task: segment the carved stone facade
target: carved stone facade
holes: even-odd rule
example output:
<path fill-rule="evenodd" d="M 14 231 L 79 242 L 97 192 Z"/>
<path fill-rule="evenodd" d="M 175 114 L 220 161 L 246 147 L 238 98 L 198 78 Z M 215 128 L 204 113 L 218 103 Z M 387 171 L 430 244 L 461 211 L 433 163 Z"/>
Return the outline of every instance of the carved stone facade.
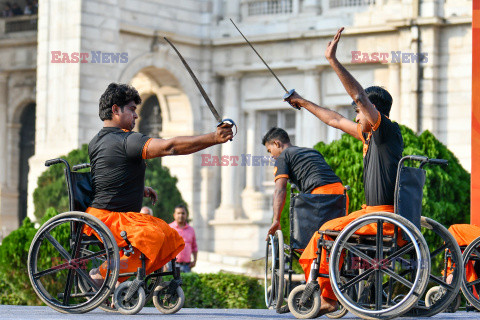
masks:
<path fill-rule="evenodd" d="M 282 101 L 283 91 L 228 20 L 233 19 L 289 89 L 294 88 L 306 98 L 353 118 L 348 96 L 324 57 L 325 47 L 339 26 L 347 27 L 337 51 L 339 58 L 364 86 L 381 85 L 390 91 L 394 99 L 391 118 L 417 131 L 430 130 L 458 156 L 462 164 L 470 170 L 471 54 L 471 0 L 451 0 L 371 0 L 359 1 L 337 0 L 238 0 L 184 1 L 97 0 L 44 1 L 38 15 L 38 30 L 7 33 L 0 22 L 0 108 L 0 225 L 8 232 L 18 226 L 18 148 L 19 116 L 23 107 L 32 102 L 36 103 L 35 155 L 30 159 L 28 211 L 33 213 L 32 194 L 38 177 L 45 169 L 44 160 L 64 154 L 88 141 L 103 126 L 98 117 L 98 98 L 111 81 L 130 83 L 138 89 L 144 101 L 155 95 L 160 107 L 162 138 L 211 132 L 216 124 L 193 82 L 176 55 L 162 39 L 166 36 L 175 43 L 197 75 L 222 116 L 236 120 L 240 130 L 234 141 L 190 156 L 166 157 L 162 161 L 179 180 L 178 186 L 188 204 L 201 250 L 223 256 L 253 257 L 263 254 L 265 236 L 272 217 L 271 201 L 273 185 L 272 166 L 259 158 L 267 154 L 260 142 L 264 133 L 274 124 L 287 128 L 298 145 L 311 147 L 318 141 L 330 142 L 340 136 L 339 132 L 326 126 L 305 111 L 295 111 Z M 87 63 L 52 63 L 54 50 L 67 54 L 88 52 Z M 352 51 L 390 54 L 386 62 L 353 63 Z M 202 155 L 238 157 L 238 165 L 206 166 Z M 411 57 L 426 52 L 426 63 L 412 62 Z M 109 53 L 128 58 L 102 60 Z M 403 52 L 400 61 L 392 56 Z M 219 255 L 211 260 L 219 265 Z M 213 255 L 203 254 L 206 260 Z"/>

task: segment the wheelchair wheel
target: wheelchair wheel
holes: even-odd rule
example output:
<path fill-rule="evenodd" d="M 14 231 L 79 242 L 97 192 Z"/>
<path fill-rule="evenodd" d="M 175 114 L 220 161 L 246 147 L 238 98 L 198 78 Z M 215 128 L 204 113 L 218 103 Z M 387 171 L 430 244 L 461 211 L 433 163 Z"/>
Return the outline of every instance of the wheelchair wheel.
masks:
<path fill-rule="evenodd" d="M 463 261 L 466 271 L 464 272 L 461 287 L 462 292 L 469 303 L 478 310 L 480 310 L 480 300 L 479 296 L 480 292 L 480 280 L 478 277 L 480 265 L 480 236 L 468 245 L 463 254 Z M 469 277 L 467 270 L 472 270 L 468 273 L 474 273 Z M 476 279 L 472 279 L 475 274 Z"/>
<path fill-rule="evenodd" d="M 352 313 L 364 319 L 388 319 L 400 316 L 406 312 L 416 304 L 419 296 L 423 295 L 427 286 L 430 269 L 430 256 L 427 244 L 420 232 L 412 223 L 396 214 L 387 212 L 367 214 L 351 222 L 339 235 L 335 241 L 331 251 L 329 271 L 332 288 L 340 303 Z M 341 283 L 341 265 L 342 257 L 346 254 L 350 255 L 352 263 L 351 269 L 356 271 L 357 275 L 345 284 Z M 356 231 L 370 224 L 375 224 L 377 228 L 377 234 L 371 236 L 355 235 Z M 382 235 L 385 228 L 392 230 L 396 228 L 400 232 L 397 238 Z M 358 294 L 351 296 L 348 291 L 353 287 L 357 288 Z"/>
<path fill-rule="evenodd" d="M 129 298 L 128 292 L 134 282 L 132 281 L 125 281 L 116 288 L 114 294 L 114 304 L 120 313 L 127 315 L 133 315 L 138 313 L 143 307 L 145 303 L 145 298 L 146 296 L 143 287 L 139 286 L 133 294 Z"/>
<path fill-rule="evenodd" d="M 67 313 L 82 313 L 87 312 L 99 306 L 113 291 L 118 278 L 119 270 L 119 256 L 118 247 L 110 230 L 98 218 L 82 212 L 67 212 L 58 215 L 47 221 L 39 230 L 32 241 L 28 257 L 28 274 L 34 290 L 41 300 L 50 307 L 60 312 Z M 108 262 L 106 277 L 101 283 L 95 282 L 89 275 L 89 271 L 99 266 L 104 261 Z M 92 241 L 92 246 L 88 245 L 87 237 L 83 232 L 86 226 L 90 227 L 99 237 L 101 242 L 96 239 Z M 88 284 L 88 289 L 82 290 L 79 284 Z M 88 252 L 84 251 L 87 246 Z"/>
<path fill-rule="evenodd" d="M 424 296 L 420 298 L 418 305 L 406 313 L 407 316 L 418 317 L 430 317 L 447 309 L 455 300 L 458 295 L 463 277 L 464 270 L 461 251 L 455 239 L 449 231 L 441 224 L 432 219 L 425 217 L 421 217 L 422 234 L 433 233 L 435 236 L 435 240 L 434 250 L 430 251 L 431 267 L 429 278 L 429 287 L 431 287 Z M 452 273 L 453 276 L 451 284 L 447 284 L 445 279 L 447 268 L 448 274 Z"/>
<path fill-rule="evenodd" d="M 284 298 L 284 292 L 285 284 L 284 271 L 285 263 L 283 234 L 281 230 L 277 230 L 274 236 L 270 236 L 270 239 L 267 243 L 266 248 L 265 271 L 265 301 L 267 308 L 277 309 L 283 306 Z"/>
<path fill-rule="evenodd" d="M 292 290 L 288 298 L 288 304 L 290 312 L 298 319 L 307 319 L 316 318 L 320 310 L 321 305 L 320 298 L 320 294 L 318 290 L 314 291 L 312 296 L 308 299 L 305 305 L 301 306 L 300 304 L 300 300 L 304 291 L 305 291 L 306 285 L 304 284 L 296 287 Z"/>
<path fill-rule="evenodd" d="M 183 307 L 185 300 L 185 296 L 182 288 L 179 286 L 176 287 L 175 292 L 172 293 L 170 289 L 169 282 L 161 282 L 161 284 L 156 287 L 154 291 L 153 297 L 153 301 L 154 305 L 161 313 L 166 314 L 173 314 L 179 311 Z"/>

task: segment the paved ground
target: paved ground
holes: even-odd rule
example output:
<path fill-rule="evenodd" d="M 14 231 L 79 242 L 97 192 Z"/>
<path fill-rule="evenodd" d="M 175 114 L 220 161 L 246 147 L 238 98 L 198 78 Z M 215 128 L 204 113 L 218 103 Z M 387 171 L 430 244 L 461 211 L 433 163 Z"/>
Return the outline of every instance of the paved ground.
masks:
<path fill-rule="evenodd" d="M 260 309 L 258 310 L 246 309 L 193 309 L 185 308 L 180 310 L 177 314 L 171 315 L 165 315 L 161 314 L 154 308 L 145 308 L 138 314 L 134 316 L 126 316 L 115 313 L 107 313 L 98 309 L 86 314 L 72 315 L 59 313 L 47 307 L 37 307 L 15 306 L 0 305 L 0 319 L 13 319 L 17 320 L 30 319 L 46 320 L 75 319 L 84 319 L 121 320 L 127 319 L 144 320 L 148 319 L 165 320 L 175 320 L 186 319 L 203 320 L 226 319 L 241 320 L 262 319 L 296 319 L 290 314 L 277 315 L 273 310 Z M 446 319 L 450 320 L 459 319 L 480 319 L 480 313 L 468 312 L 458 312 L 454 314 L 440 314 L 430 318 L 400 318 L 404 320 L 419 319 Z M 358 319 L 351 314 L 348 314 L 342 319 Z M 318 319 L 329 319 L 326 317 L 322 317 Z"/>

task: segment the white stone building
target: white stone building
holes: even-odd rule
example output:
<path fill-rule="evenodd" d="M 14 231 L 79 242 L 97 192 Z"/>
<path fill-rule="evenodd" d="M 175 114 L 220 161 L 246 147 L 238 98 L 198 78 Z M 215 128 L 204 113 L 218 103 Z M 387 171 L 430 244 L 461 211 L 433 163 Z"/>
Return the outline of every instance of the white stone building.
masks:
<path fill-rule="evenodd" d="M 391 118 L 417 131 L 430 130 L 456 154 L 466 169 L 470 171 L 471 47 L 472 0 L 184 0 L 41 0 L 38 16 L 29 16 L 0 19 L 0 227 L 4 235 L 18 226 L 19 218 L 26 214 L 22 206 L 28 205 L 28 214 L 32 214 L 32 195 L 38 177 L 45 169 L 44 160 L 64 154 L 90 140 L 103 124 L 98 118 L 98 99 L 110 82 L 130 83 L 138 89 L 144 102 L 140 109 L 139 127 L 164 138 L 180 135 L 200 134 L 214 130 L 216 123 L 189 75 L 174 52 L 163 39 L 164 35 L 175 43 L 197 75 L 222 115 L 236 120 L 240 130 L 233 142 L 189 156 L 163 158 L 163 162 L 179 180 L 178 186 L 189 205 L 203 259 L 237 266 L 241 260 L 233 257 L 249 258 L 263 255 L 265 235 L 272 217 L 271 201 L 273 185 L 272 166 L 202 166 L 202 154 L 237 156 L 265 156 L 266 152 L 260 142 L 264 132 L 274 125 L 286 128 L 297 145 L 310 147 L 319 141 L 329 142 L 340 137 L 340 132 L 327 127 L 307 112 L 294 110 L 282 101 L 283 91 L 228 20 L 233 19 L 286 85 L 311 100 L 353 118 L 349 98 L 324 57 L 326 45 L 340 26 L 346 26 L 337 56 L 364 86 L 379 85 L 386 87 L 394 97 Z M 389 54 L 386 62 L 352 63 L 352 52 Z M 54 63 L 63 59 L 63 54 L 86 53 L 86 63 Z M 413 63 L 410 56 L 426 53 L 427 62 Z M 102 60 L 110 53 L 119 56 L 119 60 Z M 400 61 L 392 56 L 392 52 L 405 54 Z M 28 189 L 28 200 L 19 197 L 25 193 Z"/>

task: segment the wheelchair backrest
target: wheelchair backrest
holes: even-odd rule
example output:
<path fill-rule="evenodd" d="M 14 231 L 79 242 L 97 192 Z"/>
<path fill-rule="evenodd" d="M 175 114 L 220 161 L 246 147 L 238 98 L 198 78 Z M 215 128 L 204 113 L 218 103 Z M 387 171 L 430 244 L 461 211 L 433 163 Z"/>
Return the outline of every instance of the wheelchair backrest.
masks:
<path fill-rule="evenodd" d="M 290 201 L 290 245 L 292 249 L 305 249 L 314 233 L 326 222 L 338 217 L 345 216 L 346 212 L 346 194 L 339 195 L 331 194 L 292 194 Z"/>
<path fill-rule="evenodd" d="M 70 210 L 77 211 L 85 211 L 89 207 L 93 200 L 93 187 L 91 173 L 89 172 L 77 172 L 74 171 L 70 172 L 71 184 L 71 192 L 74 194 L 70 194 L 69 190 Z"/>
<path fill-rule="evenodd" d="M 420 230 L 420 219 L 422 214 L 422 210 L 423 188 L 425 183 L 426 175 L 425 170 L 420 168 L 408 167 L 403 166 L 403 161 L 401 161 L 398 168 L 395 192 L 395 200 L 394 202 L 395 212 L 410 221 Z"/>

